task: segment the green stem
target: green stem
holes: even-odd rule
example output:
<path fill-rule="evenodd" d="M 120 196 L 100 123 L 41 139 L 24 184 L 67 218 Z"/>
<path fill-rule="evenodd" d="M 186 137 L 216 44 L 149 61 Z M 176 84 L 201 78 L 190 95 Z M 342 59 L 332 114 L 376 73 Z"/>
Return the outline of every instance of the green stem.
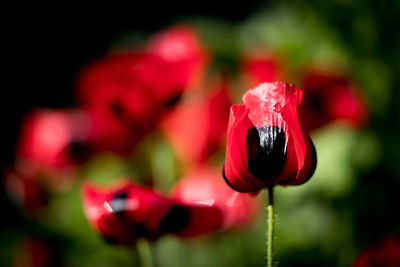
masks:
<path fill-rule="evenodd" d="M 273 200 L 273 185 L 268 186 L 268 200 L 267 211 L 268 215 L 267 232 L 267 267 L 272 267 L 273 265 L 273 250 L 274 230 L 274 221 Z"/>
<path fill-rule="evenodd" d="M 140 262 L 142 267 L 153 267 L 153 263 L 151 249 L 149 241 L 145 239 L 139 239 L 137 242 L 137 250 Z"/>

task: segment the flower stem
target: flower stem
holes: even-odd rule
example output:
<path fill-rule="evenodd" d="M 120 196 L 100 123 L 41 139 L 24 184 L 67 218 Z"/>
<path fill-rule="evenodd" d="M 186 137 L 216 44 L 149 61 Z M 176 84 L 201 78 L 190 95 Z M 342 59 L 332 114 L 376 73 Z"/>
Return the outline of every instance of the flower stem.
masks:
<path fill-rule="evenodd" d="M 137 250 L 140 262 L 142 267 L 153 267 L 153 263 L 151 249 L 149 241 L 145 239 L 139 239 L 137 242 Z"/>
<path fill-rule="evenodd" d="M 267 210 L 268 216 L 267 227 L 267 267 L 272 267 L 273 265 L 273 250 L 274 230 L 274 221 L 273 200 L 273 185 L 268 186 L 268 197 Z"/>

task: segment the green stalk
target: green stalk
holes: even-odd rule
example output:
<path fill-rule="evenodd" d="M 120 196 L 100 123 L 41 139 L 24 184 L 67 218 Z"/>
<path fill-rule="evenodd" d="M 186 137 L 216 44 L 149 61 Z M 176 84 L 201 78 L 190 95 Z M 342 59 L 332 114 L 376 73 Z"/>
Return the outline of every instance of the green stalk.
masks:
<path fill-rule="evenodd" d="M 273 265 L 273 250 L 274 230 L 274 220 L 273 199 L 273 185 L 268 186 L 268 196 L 267 211 L 268 215 L 267 228 L 267 267 L 272 267 Z"/>
<path fill-rule="evenodd" d="M 139 239 L 137 242 L 137 250 L 140 262 L 142 267 L 153 267 L 153 263 L 151 249 L 149 241 L 145 239 Z"/>

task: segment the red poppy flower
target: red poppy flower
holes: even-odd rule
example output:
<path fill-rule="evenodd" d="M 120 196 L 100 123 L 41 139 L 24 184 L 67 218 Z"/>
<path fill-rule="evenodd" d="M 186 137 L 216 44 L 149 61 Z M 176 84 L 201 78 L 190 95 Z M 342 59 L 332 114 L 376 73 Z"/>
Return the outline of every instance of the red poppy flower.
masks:
<path fill-rule="evenodd" d="M 164 132 L 180 159 L 185 162 L 194 163 L 201 162 L 205 160 L 219 148 L 224 137 L 229 116 L 229 109 L 231 102 L 225 84 L 218 84 L 217 90 L 213 91 L 212 94 L 205 99 L 198 99 L 186 101 L 181 104 L 163 121 L 162 126 Z"/>
<path fill-rule="evenodd" d="M 243 226 L 250 222 L 254 218 L 259 206 L 258 200 L 253 195 L 247 194 L 241 194 L 231 189 L 225 182 L 220 179 L 221 174 L 219 170 L 214 168 L 204 166 L 196 169 L 185 176 L 175 186 L 172 195 L 183 202 L 190 204 L 196 204 L 219 208 L 222 212 L 224 229 L 237 226 Z"/>
<path fill-rule="evenodd" d="M 354 263 L 354 267 L 371 267 L 380 266 L 391 267 L 400 266 L 400 236 L 397 232 L 396 234 L 392 234 L 379 241 L 378 243 L 368 247 L 363 251 L 359 255 Z"/>
<path fill-rule="evenodd" d="M 86 216 L 92 225 L 102 234 L 105 239 L 114 243 L 125 245 L 134 245 L 139 238 L 155 239 L 163 234 L 174 234 L 180 236 L 193 236 L 205 233 L 219 229 L 221 225 L 221 216 L 219 210 L 213 208 L 194 205 L 187 205 L 170 199 L 161 195 L 149 188 L 139 186 L 124 180 L 121 180 L 107 188 L 99 188 L 88 183 L 83 186 L 83 203 Z"/>
<path fill-rule="evenodd" d="M 71 110 L 37 110 L 28 114 L 21 128 L 21 133 L 18 146 L 17 158 L 22 161 L 41 168 L 69 168 L 87 157 L 87 154 L 82 145 L 87 138 L 88 134 L 88 123 L 87 118 L 82 112 Z"/>
<path fill-rule="evenodd" d="M 269 185 L 279 184 L 284 185 L 295 185 L 304 183 L 311 177 L 314 172 L 316 164 L 316 154 L 311 140 L 303 129 L 298 117 L 298 107 L 301 103 L 302 97 L 302 91 L 290 84 L 277 82 L 273 83 L 264 83 L 244 94 L 242 99 L 244 104 L 232 106 L 229 120 L 226 152 L 223 175 L 226 181 L 234 190 L 245 192 L 256 191 Z"/>
<path fill-rule="evenodd" d="M 274 56 L 269 55 L 265 55 L 265 53 L 256 52 L 252 52 L 245 55 L 245 56 L 241 63 L 242 72 L 246 75 L 244 76 L 252 88 L 253 87 L 261 83 L 268 82 L 272 82 L 280 79 L 282 75 L 281 72 L 282 68 L 279 63 L 279 60 Z"/>
<path fill-rule="evenodd" d="M 140 133 L 152 128 L 155 125 L 162 114 L 171 105 L 175 103 L 187 86 L 188 78 L 176 68 L 175 63 L 171 63 L 166 61 L 157 55 L 145 53 L 126 53 L 110 55 L 88 66 L 82 73 L 78 81 L 78 96 L 81 103 L 85 106 L 102 108 L 109 112 L 124 123 L 130 126 Z"/>
<path fill-rule="evenodd" d="M 326 73 L 314 71 L 309 71 L 304 78 L 304 103 L 302 107 L 301 114 L 306 128 L 309 130 L 317 129 L 333 121 L 341 121 L 353 126 L 358 127 L 364 125 L 367 119 L 367 107 L 359 92 L 355 86 L 351 84 L 347 78 L 333 73 Z"/>
<path fill-rule="evenodd" d="M 157 33 L 150 38 L 146 46 L 147 52 L 157 55 L 161 57 L 168 62 L 176 64 L 172 65 L 179 69 L 180 74 L 185 77 L 188 77 L 189 85 L 197 84 L 202 78 L 202 76 L 205 71 L 205 65 L 207 64 L 209 56 L 202 44 L 200 40 L 200 36 L 194 28 L 188 25 L 176 25 Z"/>

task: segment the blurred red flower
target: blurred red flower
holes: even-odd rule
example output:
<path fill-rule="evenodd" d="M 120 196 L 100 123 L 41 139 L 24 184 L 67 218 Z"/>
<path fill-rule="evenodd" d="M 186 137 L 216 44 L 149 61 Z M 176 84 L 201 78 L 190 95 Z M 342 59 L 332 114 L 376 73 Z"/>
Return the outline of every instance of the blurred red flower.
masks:
<path fill-rule="evenodd" d="M 243 192 L 256 191 L 269 185 L 279 184 L 284 185 L 295 185 L 304 183 L 313 175 L 316 165 L 316 156 L 315 149 L 310 138 L 304 130 L 298 118 L 298 109 L 302 99 L 302 91 L 290 84 L 277 82 L 273 83 L 264 83 L 244 94 L 242 100 L 244 104 L 232 105 L 229 119 L 226 152 L 223 175 L 226 181 L 233 189 Z"/>
<path fill-rule="evenodd" d="M 218 209 L 211 207 L 206 207 L 199 205 L 187 205 L 161 195 L 151 189 L 134 184 L 126 180 L 118 180 L 111 186 L 100 188 L 89 183 L 85 183 L 82 190 L 83 198 L 83 204 L 86 216 L 95 229 L 100 232 L 105 239 L 111 242 L 124 245 L 134 245 L 139 238 L 145 238 L 151 240 L 155 239 L 164 234 L 174 234 L 180 236 L 195 236 L 220 229 L 222 222 L 221 213 Z"/>
<path fill-rule="evenodd" d="M 202 80 L 206 65 L 209 60 L 209 53 L 205 48 L 200 40 L 200 36 L 196 29 L 189 25 L 176 25 L 163 30 L 153 35 L 148 41 L 146 47 L 146 51 L 159 56 L 168 62 L 176 64 L 172 65 L 180 68 L 180 74 L 184 77 L 188 77 L 189 84 L 187 85 L 192 86 L 198 84 Z"/>
<path fill-rule="evenodd" d="M 373 267 L 377 266 L 388 267 L 396 267 L 400 266 L 400 234 L 396 233 L 385 237 L 376 244 L 372 245 L 368 247 L 360 253 L 354 263 L 354 267 Z"/>
<path fill-rule="evenodd" d="M 185 203 L 203 205 L 212 207 L 216 207 L 222 211 L 223 223 L 224 228 L 243 226 L 247 225 L 255 216 L 259 208 L 259 203 L 257 198 L 249 194 L 241 194 L 233 190 L 221 179 L 220 180 L 221 173 L 219 169 L 206 166 L 202 166 L 190 172 L 177 183 L 173 190 L 172 196 L 180 200 Z"/>
<path fill-rule="evenodd" d="M 161 112 L 177 99 L 187 86 L 188 81 L 188 77 L 181 75 L 180 70 L 172 66 L 179 63 L 169 63 L 157 55 L 146 53 L 126 53 L 110 55 L 93 63 L 83 70 L 78 81 L 78 97 L 81 103 L 85 106 L 95 106 L 104 108 L 122 121 L 127 124 L 144 130 L 154 124 L 159 117 Z"/>
<path fill-rule="evenodd" d="M 194 81 L 199 81 L 199 77 L 203 73 L 208 57 L 195 30 L 188 26 L 174 26 L 152 36 L 143 48 L 133 51 L 115 52 L 97 61 L 92 63 L 83 70 L 78 78 L 77 87 L 77 96 L 84 109 L 88 110 L 93 124 L 91 140 L 98 148 L 124 154 L 129 153 L 137 142 L 149 131 L 155 128 L 161 119 L 180 98 L 185 89 L 192 86 Z M 108 144 L 110 138 L 119 140 L 115 140 Z"/>
<path fill-rule="evenodd" d="M 64 189 L 69 187 L 75 179 L 76 173 L 76 166 L 88 159 L 92 152 L 91 148 L 87 143 L 90 131 L 90 124 L 88 118 L 84 112 L 76 110 L 58 110 L 43 109 L 30 112 L 26 117 L 21 127 L 16 156 L 16 160 L 17 172 L 30 179 L 35 181 L 39 187 L 42 186 L 53 189 Z"/>
<path fill-rule="evenodd" d="M 9 199 L 17 206 L 30 213 L 33 213 L 45 206 L 48 202 L 49 198 L 49 195 L 43 183 L 39 178 L 35 172 L 31 169 L 22 166 L 14 169 L 10 168 L 4 172 L 3 181 L 5 191 Z"/>
<path fill-rule="evenodd" d="M 281 80 L 282 76 L 282 67 L 280 64 L 280 60 L 278 60 L 276 56 L 268 55 L 261 52 L 254 51 L 246 54 L 241 62 L 241 69 L 245 76 L 247 83 L 252 87 L 259 85 L 261 83 L 268 82 L 272 82 L 277 80 Z"/>
<path fill-rule="evenodd" d="M 226 128 L 229 116 L 229 108 L 231 103 L 226 83 L 218 83 L 215 87 L 205 99 L 199 98 L 183 102 L 177 106 L 175 110 L 165 118 L 162 124 L 162 128 L 167 138 L 172 145 L 178 157 L 185 163 L 198 163 L 204 161 L 220 147 L 225 136 Z"/>
<path fill-rule="evenodd" d="M 87 139 L 89 131 L 89 123 L 84 113 L 76 110 L 49 110 L 43 109 L 30 112 L 26 117 L 22 125 L 18 144 L 17 157 L 19 161 L 27 163 L 41 169 L 47 169 L 51 168 L 58 169 L 67 169 L 79 162 L 87 158 L 89 152 L 84 150 L 83 144 Z"/>
<path fill-rule="evenodd" d="M 35 267 L 58 266 L 62 266 L 61 260 L 59 256 L 54 249 L 51 244 L 37 237 L 31 236 L 25 238 L 19 247 L 17 247 L 14 253 L 12 264 L 13 267 Z"/>
<path fill-rule="evenodd" d="M 350 82 L 348 78 L 337 74 L 318 71 L 309 71 L 305 74 L 303 83 L 304 95 L 304 103 L 301 110 L 301 116 L 306 128 L 309 130 L 317 129 L 333 121 L 341 121 L 353 126 L 358 127 L 363 126 L 367 120 L 367 106 L 358 89 Z"/>

